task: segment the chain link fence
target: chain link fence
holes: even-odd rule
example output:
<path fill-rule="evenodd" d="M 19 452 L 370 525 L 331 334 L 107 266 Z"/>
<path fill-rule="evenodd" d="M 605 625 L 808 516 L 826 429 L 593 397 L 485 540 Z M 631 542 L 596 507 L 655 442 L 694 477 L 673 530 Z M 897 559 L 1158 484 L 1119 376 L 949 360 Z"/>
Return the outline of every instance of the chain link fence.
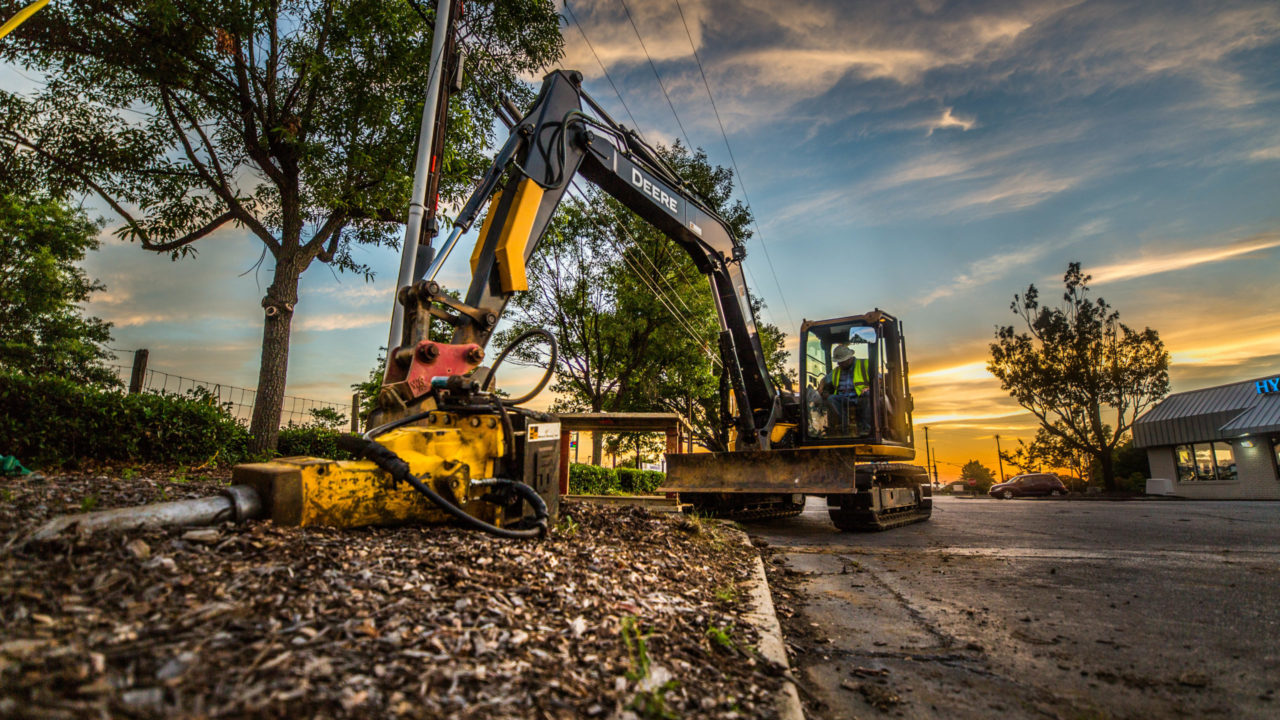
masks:
<path fill-rule="evenodd" d="M 227 408 L 234 417 L 247 424 L 251 418 L 256 397 L 256 390 L 211 381 L 192 378 L 148 368 L 145 372 L 140 391 L 161 394 L 187 395 L 190 391 L 201 388 L 216 400 L 217 404 Z M 329 408 L 349 419 L 352 407 L 333 402 L 286 395 L 282 404 L 281 425 L 302 424 L 313 420 L 312 409 Z M 126 387 L 130 384 L 133 368 L 128 365 L 111 364 L 111 368 L 116 372 Z"/>

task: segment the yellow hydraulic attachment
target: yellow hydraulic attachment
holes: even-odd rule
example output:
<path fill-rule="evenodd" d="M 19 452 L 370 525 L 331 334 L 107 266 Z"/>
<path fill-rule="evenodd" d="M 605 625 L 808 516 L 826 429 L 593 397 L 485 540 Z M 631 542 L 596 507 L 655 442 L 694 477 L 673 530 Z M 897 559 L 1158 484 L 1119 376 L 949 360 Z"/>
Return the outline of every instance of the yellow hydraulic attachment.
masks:
<path fill-rule="evenodd" d="M 260 495 L 268 516 L 279 525 L 348 528 L 375 525 L 395 525 L 413 522 L 443 523 L 458 517 L 404 479 L 396 477 L 373 460 L 338 461 L 305 457 L 289 457 L 262 463 L 238 465 L 233 471 L 232 483 L 252 486 Z M 502 482 L 495 479 L 498 464 L 507 456 L 507 439 L 499 412 L 465 414 L 438 410 L 426 412 L 418 422 L 391 430 L 371 441 L 401 459 L 415 479 L 462 513 L 501 529 L 526 520 L 518 498 L 494 496 Z"/>

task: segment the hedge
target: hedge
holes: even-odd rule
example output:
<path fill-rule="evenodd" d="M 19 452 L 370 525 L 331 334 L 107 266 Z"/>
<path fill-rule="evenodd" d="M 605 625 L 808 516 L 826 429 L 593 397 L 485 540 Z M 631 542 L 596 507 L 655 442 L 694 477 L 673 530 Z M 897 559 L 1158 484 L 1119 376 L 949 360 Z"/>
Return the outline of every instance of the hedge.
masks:
<path fill-rule="evenodd" d="M 13 455 L 29 467 L 73 466 L 83 461 L 206 463 L 210 461 L 225 465 L 252 460 L 247 454 L 248 432 L 211 394 L 198 388 L 183 396 L 172 394 L 125 394 L 116 390 L 92 387 L 54 376 L 35 377 L 0 372 L 0 455 Z M 336 448 L 336 438 L 343 433 L 317 423 L 281 428 L 277 447 L 279 456 L 305 456 L 350 460 L 350 454 Z"/>
<path fill-rule="evenodd" d="M 663 472 L 640 470 L 632 468 L 605 468 L 587 464 L 571 464 L 569 475 L 569 493 L 576 495 L 611 495 L 634 494 L 653 494 L 666 478 Z"/>
<path fill-rule="evenodd" d="M 618 484 L 623 493 L 645 495 L 655 493 L 665 480 L 665 473 L 657 471 L 643 470 L 631 468 L 617 468 Z"/>
<path fill-rule="evenodd" d="M 234 463 L 245 459 L 249 434 L 245 428 L 215 403 L 208 393 L 193 392 L 185 397 L 169 394 L 125 394 L 115 390 L 94 388 L 59 377 L 0 373 L 0 454 L 14 455 L 30 467 L 74 465 L 81 461 L 206 462 Z"/>

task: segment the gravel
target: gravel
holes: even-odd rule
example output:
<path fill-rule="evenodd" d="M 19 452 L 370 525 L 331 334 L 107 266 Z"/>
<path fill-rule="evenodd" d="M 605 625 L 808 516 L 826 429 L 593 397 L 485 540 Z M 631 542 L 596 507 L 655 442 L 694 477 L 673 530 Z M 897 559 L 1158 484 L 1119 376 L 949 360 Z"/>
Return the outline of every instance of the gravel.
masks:
<path fill-rule="evenodd" d="M 266 521 L 201 530 L 177 529 L 79 536 L 26 547 L 16 540 L 50 515 L 214 494 L 228 473 L 150 468 L 0 480 L 0 539 L 8 543 L 0 556 L 0 716 L 57 717 L 294 717 L 623 718 L 646 717 L 773 718 L 780 669 L 757 656 L 739 585 L 749 573 L 751 554 L 724 525 L 695 519 L 652 515 L 638 508 L 605 508 L 567 503 L 553 534 L 543 541 L 506 541 L 446 526 L 347 530 L 279 528 Z"/>

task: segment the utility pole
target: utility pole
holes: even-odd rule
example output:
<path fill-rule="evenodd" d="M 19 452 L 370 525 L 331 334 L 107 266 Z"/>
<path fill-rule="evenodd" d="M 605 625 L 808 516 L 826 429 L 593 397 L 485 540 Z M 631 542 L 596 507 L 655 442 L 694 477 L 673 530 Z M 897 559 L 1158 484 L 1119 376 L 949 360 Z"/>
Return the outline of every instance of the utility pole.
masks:
<path fill-rule="evenodd" d="M 929 431 L 928 426 L 924 426 L 926 451 L 926 473 L 932 472 L 933 484 L 937 486 L 938 480 L 936 462 L 933 457 L 928 435 Z"/>
<path fill-rule="evenodd" d="M 1001 454 L 1000 442 L 1000 438 L 998 434 L 995 434 L 995 439 L 997 446 L 997 456 L 999 467 L 1001 482 L 1005 482 L 1005 474 L 1003 470 L 1003 466 Z"/>

